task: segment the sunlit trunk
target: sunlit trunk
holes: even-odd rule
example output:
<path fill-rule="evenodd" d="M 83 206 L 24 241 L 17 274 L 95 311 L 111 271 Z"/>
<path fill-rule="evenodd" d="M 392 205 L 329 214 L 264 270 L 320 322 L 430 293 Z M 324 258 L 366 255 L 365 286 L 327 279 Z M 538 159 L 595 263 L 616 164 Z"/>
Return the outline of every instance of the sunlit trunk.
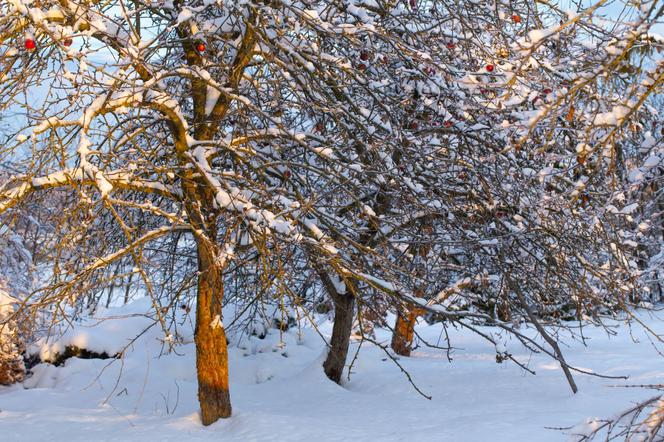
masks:
<path fill-rule="evenodd" d="M 209 425 L 220 419 L 230 417 L 232 411 L 229 390 L 229 376 L 227 343 L 225 333 L 221 319 L 222 315 L 223 286 L 222 271 L 211 250 L 199 241 L 198 250 L 198 265 L 199 269 L 195 340 L 196 346 L 196 360 L 198 383 L 198 394 L 201 411 L 202 424 Z"/>
<path fill-rule="evenodd" d="M 412 348 L 412 344 L 414 339 L 414 328 L 417 318 L 417 312 L 406 307 L 398 312 L 397 318 L 392 337 L 391 346 L 395 353 L 402 356 L 410 356 Z"/>

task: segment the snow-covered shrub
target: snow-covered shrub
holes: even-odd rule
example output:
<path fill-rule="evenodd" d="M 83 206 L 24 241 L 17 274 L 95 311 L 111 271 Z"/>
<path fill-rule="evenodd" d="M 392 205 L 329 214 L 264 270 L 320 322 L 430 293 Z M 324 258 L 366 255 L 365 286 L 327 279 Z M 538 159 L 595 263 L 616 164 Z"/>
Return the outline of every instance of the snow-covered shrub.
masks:
<path fill-rule="evenodd" d="M 22 381 L 25 375 L 25 368 L 22 355 L 23 347 L 20 340 L 18 326 L 14 318 L 15 306 L 16 300 L 7 294 L 0 280 L 0 385 L 7 385 Z"/>

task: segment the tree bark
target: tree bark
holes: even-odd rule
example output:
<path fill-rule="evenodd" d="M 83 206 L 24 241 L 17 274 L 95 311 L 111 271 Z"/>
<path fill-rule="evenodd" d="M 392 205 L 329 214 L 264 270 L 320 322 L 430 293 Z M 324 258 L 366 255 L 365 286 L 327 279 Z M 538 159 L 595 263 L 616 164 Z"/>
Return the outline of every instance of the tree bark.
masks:
<path fill-rule="evenodd" d="M 209 425 L 221 418 L 230 417 L 232 411 L 230 399 L 227 343 L 222 321 L 222 311 L 223 289 L 222 269 L 215 258 L 215 254 L 209 244 L 205 244 L 199 239 L 198 250 L 198 265 L 199 269 L 195 340 L 196 346 L 196 362 L 198 382 L 198 396 L 201 409 L 201 417 L 203 425 Z"/>
<path fill-rule="evenodd" d="M 413 339 L 414 341 L 414 327 L 417 319 L 418 313 L 416 310 L 405 307 L 404 309 L 399 311 L 397 317 L 391 341 L 391 347 L 396 354 L 407 357 L 411 354 Z"/>
<path fill-rule="evenodd" d="M 350 336 L 352 329 L 354 314 L 355 301 L 353 296 L 349 294 L 338 294 L 333 297 L 335 310 L 333 330 L 330 344 L 330 348 L 325 361 L 323 365 L 325 373 L 329 379 L 337 383 L 340 383 L 344 368 L 349 347 Z"/>

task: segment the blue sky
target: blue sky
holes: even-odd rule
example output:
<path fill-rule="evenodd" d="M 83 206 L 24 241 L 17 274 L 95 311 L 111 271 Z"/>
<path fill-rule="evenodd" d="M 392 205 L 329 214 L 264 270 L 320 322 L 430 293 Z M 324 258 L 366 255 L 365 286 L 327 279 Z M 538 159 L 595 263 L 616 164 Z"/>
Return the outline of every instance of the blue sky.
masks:
<path fill-rule="evenodd" d="M 628 6 L 636 1 L 620 0 L 609 0 L 606 5 L 601 8 L 600 14 L 609 19 L 618 19 L 624 21 L 634 17 L 636 12 L 634 6 Z M 562 9 L 570 9 L 577 10 L 577 6 L 580 2 L 584 8 L 597 4 L 598 0 L 555 0 L 555 3 L 559 5 Z M 664 16 L 655 25 L 652 29 L 652 31 L 664 37 Z M 646 0 L 639 3 L 654 4 L 659 8 L 661 0 Z"/>

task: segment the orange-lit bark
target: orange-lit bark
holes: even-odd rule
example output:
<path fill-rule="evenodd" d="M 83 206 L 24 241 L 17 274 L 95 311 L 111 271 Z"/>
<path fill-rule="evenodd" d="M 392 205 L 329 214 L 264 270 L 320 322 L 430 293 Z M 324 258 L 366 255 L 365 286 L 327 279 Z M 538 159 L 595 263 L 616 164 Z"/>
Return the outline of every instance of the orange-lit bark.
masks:
<path fill-rule="evenodd" d="M 414 337 L 414 328 L 419 314 L 419 310 L 406 307 L 404 309 L 399 311 L 393 333 L 391 343 L 391 347 L 398 355 L 405 356 L 410 356 Z"/>
<path fill-rule="evenodd" d="M 224 329 L 221 321 L 222 315 L 223 286 L 222 269 L 216 261 L 212 252 L 206 245 L 199 243 L 198 254 L 199 273 L 195 339 L 196 347 L 196 362 L 198 382 L 198 397 L 200 402 L 202 423 L 209 426 L 220 418 L 230 417 L 232 411 L 230 399 L 227 343 Z"/>

